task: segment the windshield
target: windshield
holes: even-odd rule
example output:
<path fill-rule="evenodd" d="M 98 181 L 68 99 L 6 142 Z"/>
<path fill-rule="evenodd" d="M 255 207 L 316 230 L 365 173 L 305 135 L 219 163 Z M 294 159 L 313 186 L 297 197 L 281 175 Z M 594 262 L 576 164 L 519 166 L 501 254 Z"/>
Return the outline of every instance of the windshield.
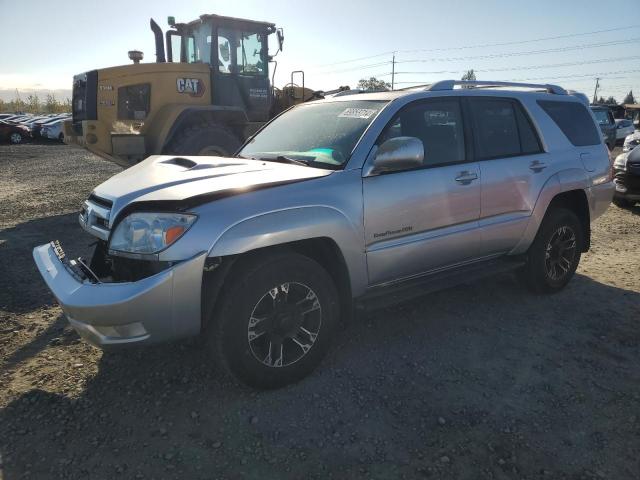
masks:
<path fill-rule="evenodd" d="M 597 120 L 600 125 L 606 125 L 610 124 L 609 112 L 605 110 L 593 110 L 595 116 Z"/>
<path fill-rule="evenodd" d="M 298 106 L 279 116 L 254 137 L 240 152 L 241 157 L 269 160 L 276 160 L 281 157 L 320 167 L 338 169 L 346 163 L 360 137 L 379 112 L 388 102 L 359 100 L 322 103 L 311 103 Z"/>

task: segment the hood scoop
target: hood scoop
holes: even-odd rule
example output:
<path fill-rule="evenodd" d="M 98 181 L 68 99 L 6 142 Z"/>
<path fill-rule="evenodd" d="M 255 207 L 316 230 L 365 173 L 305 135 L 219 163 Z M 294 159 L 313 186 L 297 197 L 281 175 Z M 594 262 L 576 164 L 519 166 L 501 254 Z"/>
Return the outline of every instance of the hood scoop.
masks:
<path fill-rule="evenodd" d="M 191 159 L 180 157 L 175 157 L 170 159 L 159 162 L 160 164 L 165 165 L 182 167 L 186 170 L 197 170 L 222 167 L 244 165 L 244 163 L 238 162 L 230 162 L 208 163 L 199 163 Z"/>
<path fill-rule="evenodd" d="M 190 169 L 198 165 L 195 161 L 185 158 L 179 157 L 175 157 L 170 159 L 159 162 L 165 165 L 174 165 L 182 167 L 186 169 Z"/>

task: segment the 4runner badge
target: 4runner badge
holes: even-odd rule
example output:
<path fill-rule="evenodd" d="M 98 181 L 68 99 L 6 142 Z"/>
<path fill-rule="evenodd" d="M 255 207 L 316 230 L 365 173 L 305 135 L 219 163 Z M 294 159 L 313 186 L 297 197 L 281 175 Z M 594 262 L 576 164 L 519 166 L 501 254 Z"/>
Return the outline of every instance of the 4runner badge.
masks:
<path fill-rule="evenodd" d="M 192 78 L 177 78 L 176 84 L 178 93 L 186 93 L 193 97 L 201 97 L 204 93 L 205 88 L 203 83 L 200 79 Z"/>

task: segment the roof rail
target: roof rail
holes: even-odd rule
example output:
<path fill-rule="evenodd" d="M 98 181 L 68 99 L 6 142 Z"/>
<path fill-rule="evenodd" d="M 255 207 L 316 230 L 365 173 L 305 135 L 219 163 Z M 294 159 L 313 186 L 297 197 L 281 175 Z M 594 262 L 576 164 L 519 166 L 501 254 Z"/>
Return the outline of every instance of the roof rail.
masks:
<path fill-rule="evenodd" d="M 478 81 L 474 80 L 470 81 L 456 80 L 442 80 L 428 86 L 424 90 L 431 91 L 453 90 L 456 85 L 467 86 L 472 88 L 509 87 L 530 88 L 540 90 L 544 90 L 549 93 L 561 95 L 565 95 L 567 94 L 566 90 L 559 86 L 550 84 L 538 84 L 513 82 L 491 81 Z"/>

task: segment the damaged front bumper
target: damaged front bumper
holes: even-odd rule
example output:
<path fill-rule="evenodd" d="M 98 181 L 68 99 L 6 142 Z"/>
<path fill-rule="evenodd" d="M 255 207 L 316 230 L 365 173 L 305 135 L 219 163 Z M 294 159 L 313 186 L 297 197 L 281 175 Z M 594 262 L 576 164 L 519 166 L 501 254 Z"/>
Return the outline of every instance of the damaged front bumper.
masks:
<path fill-rule="evenodd" d="M 103 283 L 80 261 L 68 261 L 56 241 L 34 248 L 33 256 L 41 275 L 60 304 L 71 325 L 87 341 L 101 348 L 125 344 L 140 343 L 148 344 L 172 340 L 197 335 L 201 328 L 201 297 L 203 269 L 207 254 L 203 252 L 192 258 L 175 264 L 160 272 L 137 281 L 116 283 Z"/>

